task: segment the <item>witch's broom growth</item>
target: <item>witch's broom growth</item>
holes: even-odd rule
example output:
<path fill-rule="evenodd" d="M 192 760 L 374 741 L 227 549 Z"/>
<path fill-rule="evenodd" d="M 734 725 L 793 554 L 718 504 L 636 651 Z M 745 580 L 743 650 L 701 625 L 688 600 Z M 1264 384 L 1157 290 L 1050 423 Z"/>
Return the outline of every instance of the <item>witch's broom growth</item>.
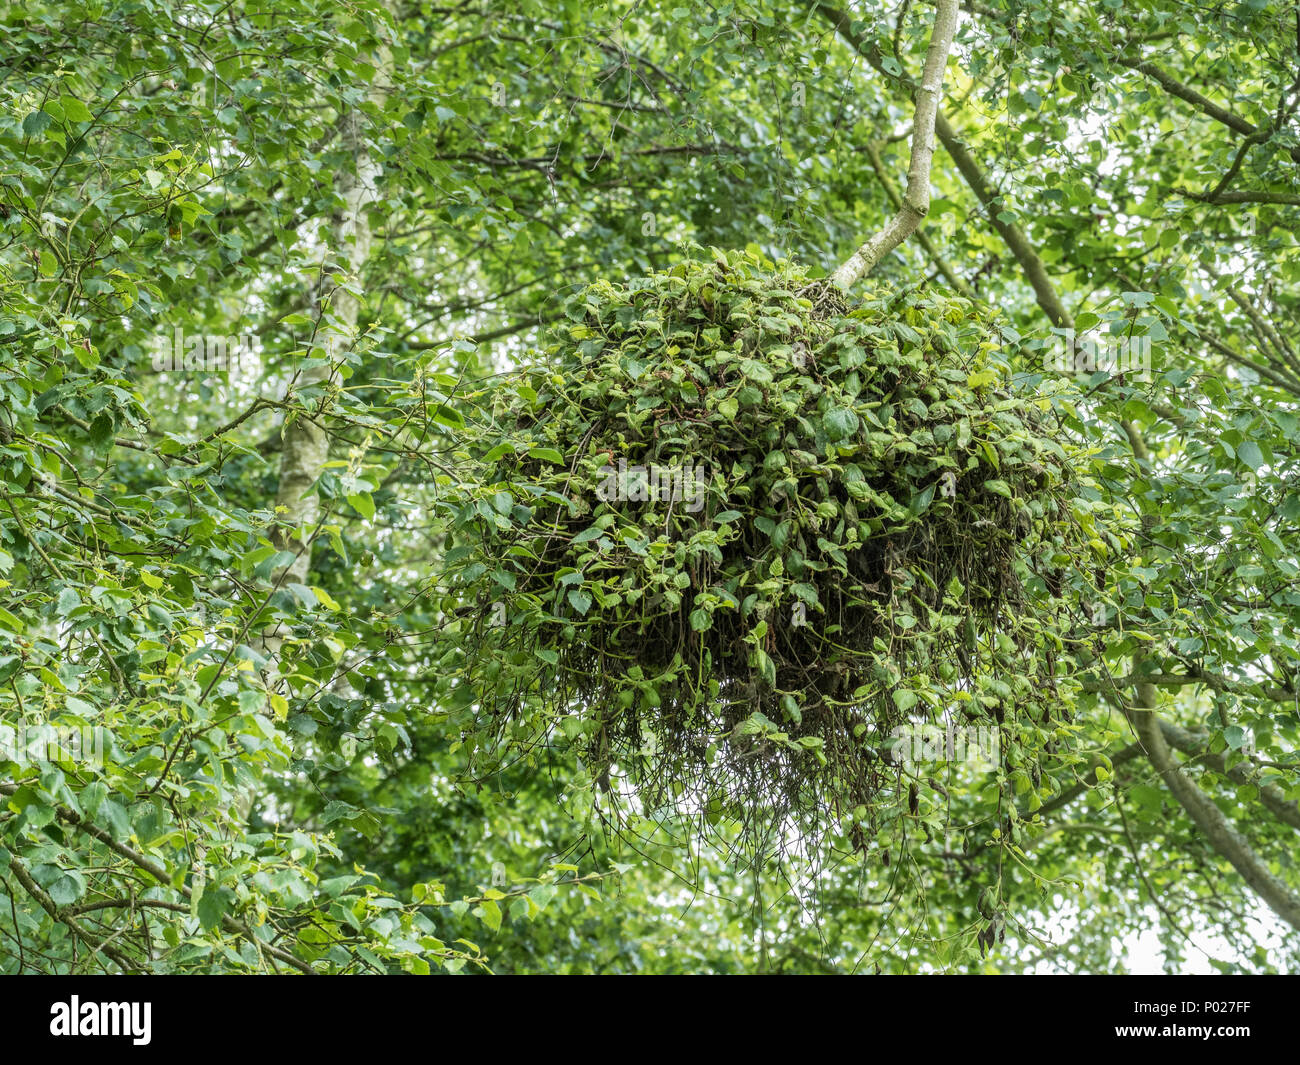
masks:
<path fill-rule="evenodd" d="M 850 303 L 844 292 L 912 231 L 927 209 L 934 117 L 956 5 L 942 2 L 918 100 L 909 191 L 897 218 L 824 283 L 803 268 L 750 253 L 714 253 L 626 286 L 599 281 L 576 297 L 537 362 L 488 393 L 468 449 L 481 472 L 460 513 L 447 557 L 463 665 L 462 710 L 480 755 L 513 755 L 534 744 L 572 744 L 596 781 L 625 771 L 646 803 L 680 799 L 709 816 L 742 815 L 742 805 L 808 814 L 829 810 L 861 840 L 883 805 L 917 800 L 908 759 L 922 724 L 941 721 L 986 730 L 1009 792 L 1038 773 L 1037 754 L 1064 726 L 1066 700 L 1058 683 L 1063 627 L 1078 622 L 1068 599 L 1069 576 L 1102 544 L 1044 384 L 1032 393 L 1014 386 L 994 313 L 967 300 L 875 290 Z"/>

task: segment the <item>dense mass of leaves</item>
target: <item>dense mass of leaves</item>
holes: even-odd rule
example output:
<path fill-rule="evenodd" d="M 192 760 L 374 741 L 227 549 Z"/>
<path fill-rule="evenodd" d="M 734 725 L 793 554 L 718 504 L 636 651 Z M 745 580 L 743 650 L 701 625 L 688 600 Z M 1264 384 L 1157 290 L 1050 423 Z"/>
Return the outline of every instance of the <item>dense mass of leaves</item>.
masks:
<path fill-rule="evenodd" d="M 1065 601 L 1080 572 L 1121 547 L 1114 534 L 1098 533 L 1045 381 L 1013 383 L 991 315 L 968 301 L 881 290 L 853 303 L 794 264 L 766 262 L 758 253 L 717 253 L 625 287 L 599 281 L 573 298 L 566 321 L 530 367 L 492 389 L 469 440 L 482 439 L 483 477 L 453 524 L 448 554 L 461 598 L 481 606 L 463 629 L 472 694 L 508 752 L 527 739 L 568 741 L 608 789 L 610 773 L 628 769 L 642 799 L 653 806 L 682 796 L 717 818 L 751 810 L 759 821 L 828 810 L 865 843 L 879 813 L 910 786 L 892 750 L 926 724 L 981 726 L 994 735 L 1011 779 L 1039 776 L 1038 754 L 1068 716 L 1070 647 L 1082 615 Z M 525 711 L 540 699 L 547 711 L 539 723 Z"/>

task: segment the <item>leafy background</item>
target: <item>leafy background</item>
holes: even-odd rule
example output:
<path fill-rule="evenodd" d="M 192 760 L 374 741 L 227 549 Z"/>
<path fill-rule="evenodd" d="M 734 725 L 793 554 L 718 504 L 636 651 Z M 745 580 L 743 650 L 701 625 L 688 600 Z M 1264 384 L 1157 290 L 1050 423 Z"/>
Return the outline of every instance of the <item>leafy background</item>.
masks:
<path fill-rule="evenodd" d="M 926 3 L 735 3 L 235 4 L 6 4 L 0 111 L 0 721 L 102 727 L 112 738 L 102 765 L 0 761 L 0 971 L 72 971 L 1120 971 L 1137 964 L 1272 972 L 1294 964 L 1295 926 L 1263 906 L 1253 869 L 1296 898 L 1297 432 L 1297 8 L 1291 3 L 968 3 L 947 72 L 930 213 L 920 234 L 879 266 L 883 281 L 968 295 L 995 306 L 1016 328 L 1029 370 L 1071 327 L 1151 340 L 1152 379 L 1081 379 L 1069 427 L 1095 452 L 1088 473 L 1141 534 L 1098 574 L 1099 623 L 1081 631 L 1078 782 L 1030 786 L 1037 817 L 1015 845 L 980 811 L 997 778 L 946 766 L 948 802 L 921 810 L 890 866 L 801 842 L 756 871 L 735 848 L 739 824 L 706 839 L 688 819 L 650 819 L 635 833 L 613 833 L 575 780 L 584 772 L 558 750 L 481 777 L 468 774 L 464 733 L 454 722 L 457 653 L 433 588 L 462 471 L 466 393 L 509 371 L 578 289 L 670 267 L 696 245 L 756 249 L 827 272 L 889 215 L 905 174 L 910 100 L 933 13 Z M 1169 744 L 1236 839 L 1204 830 L 1142 752 L 1125 709 L 1155 707 Z M 252 366 L 231 376 L 155 372 L 151 359 L 179 326 L 187 335 L 252 335 Z M 305 530 L 276 501 L 314 430 L 329 448 L 308 479 L 320 508 Z M 987 952 L 978 941 L 993 911 L 1018 922 Z"/>

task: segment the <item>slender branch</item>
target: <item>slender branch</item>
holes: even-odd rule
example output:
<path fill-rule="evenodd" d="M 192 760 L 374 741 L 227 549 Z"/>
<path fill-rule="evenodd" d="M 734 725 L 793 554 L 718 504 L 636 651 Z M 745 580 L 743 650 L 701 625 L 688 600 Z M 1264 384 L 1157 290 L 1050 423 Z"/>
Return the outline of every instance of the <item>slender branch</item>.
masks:
<path fill-rule="evenodd" d="M 1073 318 L 1059 296 L 1043 262 L 1031 243 L 1019 227 L 1000 218 L 999 194 L 991 187 L 982 170 L 941 111 L 935 114 L 935 133 L 949 155 L 987 213 L 991 224 L 1015 257 L 1033 290 L 1038 304 L 1054 325 L 1063 328 L 1073 328 Z M 843 11 L 819 0 L 814 0 L 813 7 L 833 26 L 840 36 L 878 72 L 885 74 L 878 50 L 869 41 L 854 32 L 851 18 Z"/>
<path fill-rule="evenodd" d="M 1183 189 L 1174 189 L 1191 199 L 1210 204 L 1260 204 L 1294 206 L 1300 206 L 1300 195 L 1262 191 L 1233 191 L 1199 194 Z"/>
<path fill-rule="evenodd" d="M 1268 130 L 1260 130 L 1243 140 L 1239 146 L 1236 154 L 1229 168 L 1214 188 L 1207 193 L 1205 198 L 1209 202 L 1215 202 L 1228 191 L 1229 187 L 1235 179 L 1252 147 L 1267 140 L 1269 135 Z"/>
<path fill-rule="evenodd" d="M 1168 93 L 1190 104 L 1202 113 L 1238 133 L 1252 139 L 1252 143 L 1262 143 L 1270 138 L 1280 127 L 1285 111 L 1279 110 L 1279 120 L 1259 127 L 1228 109 L 1219 105 L 1175 77 L 1151 61 L 1132 58 L 1121 58 L 1117 61 L 1124 66 L 1139 72 L 1156 82 Z M 1286 150 L 1293 160 L 1300 162 L 1300 146 L 1293 146 Z M 1232 202 L 1227 199 L 1214 202 Z"/>
<path fill-rule="evenodd" d="M 1143 682 L 1149 682 L 1158 687 L 1179 687 L 1203 684 L 1216 691 L 1245 694 L 1272 702 L 1292 703 L 1298 694 L 1289 688 L 1256 682 L 1238 683 L 1199 669 L 1193 669 L 1184 674 L 1159 673 L 1129 674 L 1124 676 L 1081 681 L 1081 689 L 1086 692 L 1109 692 Z"/>
<path fill-rule="evenodd" d="M 1095 765 L 1086 775 L 1075 784 L 1064 790 L 1031 813 L 1026 812 L 1021 815 L 1026 820 L 1036 816 L 1042 817 L 1071 802 L 1087 791 L 1096 787 L 1098 782 Z M 1142 754 L 1141 744 L 1134 742 L 1109 758 L 1112 768 L 1137 758 Z"/>
<path fill-rule="evenodd" d="M 985 209 L 990 222 L 1019 264 L 1034 293 L 1039 306 L 1055 326 L 1068 329 L 1073 327 L 1073 317 L 1061 299 L 1043 261 L 1026 235 L 1014 222 L 1007 222 L 1001 218 L 1000 194 L 990 185 L 981 168 L 944 115 L 940 114 L 936 121 L 936 132 L 941 143 L 966 182 Z"/>
<path fill-rule="evenodd" d="M 969 285 L 959 277 L 943 257 L 939 250 L 923 229 L 918 229 L 916 235 L 919 243 L 939 271 L 955 291 L 968 298 L 973 298 L 973 293 Z M 896 212 L 904 209 L 904 200 L 889 174 L 881 157 L 879 146 L 876 142 L 868 142 L 865 146 L 865 151 L 877 176 Z"/>
<path fill-rule="evenodd" d="M 187 899 L 192 897 L 191 889 L 184 885 L 174 886 L 170 874 L 160 863 L 116 840 L 111 834 L 67 807 L 55 806 L 55 815 L 61 821 L 92 837 L 139 869 L 149 874 L 162 885 L 171 886 Z M 252 942 L 260 949 L 305 974 L 314 975 L 315 971 L 309 963 L 287 951 L 258 937 L 250 926 L 229 915 L 223 915 L 221 919 L 222 928 Z M 19 789 L 18 783 L 0 783 L 0 794 L 11 795 Z M 71 918 L 50 913 L 71 928 Z M 129 964 L 129 959 L 124 959 L 124 964 Z"/>
<path fill-rule="evenodd" d="M 1124 796 L 1116 789 L 1115 807 L 1121 818 L 1123 831 L 1133 857 L 1135 867 L 1147 892 L 1148 899 L 1158 910 L 1165 919 L 1169 928 L 1181 935 L 1185 942 L 1196 948 L 1196 945 L 1177 919 L 1170 911 L 1161 893 L 1156 891 L 1147 875 L 1141 856 L 1139 848 L 1133 835 L 1124 810 Z"/>
<path fill-rule="evenodd" d="M 133 972 L 137 967 L 127 956 L 107 943 L 100 941 L 90 934 L 72 914 L 60 906 L 41 888 L 28 871 L 24 862 L 14 853 L 10 861 L 10 867 L 20 884 L 51 918 L 67 927 L 75 937 L 83 942 L 96 954 L 102 954 L 127 973 Z"/>
<path fill-rule="evenodd" d="M 832 282 L 846 291 L 858 280 L 870 273 L 882 258 L 914 233 L 930 209 L 930 176 L 934 145 L 935 126 L 945 69 L 957 22 L 958 0 L 939 0 L 921 81 L 916 91 L 915 110 L 907 187 L 900 207 L 883 229 L 863 245 L 833 273 Z"/>
<path fill-rule="evenodd" d="M 1168 93 L 1190 104 L 1207 116 L 1235 131 L 1247 136 L 1255 134 L 1257 129 L 1252 123 L 1210 100 L 1150 61 L 1131 58 L 1121 58 L 1117 61 L 1124 66 L 1139 72 L 1156 82 Z"/>
<path fill-rule="evenodd" d="M 1155 710 L 1157 699 L 1155 684 L 1144 682 L 1137 685 L 1137 704 L 1128 713 L 1150 761 L 1168 788 L 1217 853 L 1228 860 L 1246 882 L 1268 906 L 1293 928 L 1300 930 L 1300 901 L 1279 878 L 1273 875 L 1254 852 L 1246 840 L 1230 823 L 1215 803 L 1183 772 L 1171 753 Z"/>
<path fill-rule="evenodd" d="M 1224 753 L 1212 753 L 1207 750 L 1208 738 L 1205 734 L 1192 732 L 1166 721 L 1161 720 L 1161 731 L 1167 743 L 1172 747 L 1194 758 L 1237 783 L 1257 786 L 1260 802 L 1280 820 L 1300 831 L 1300 801 L 1288 800 L 1280 789 L 1273 785 L 1255 781 L 1250 763 L 1238 763 L 1228 768 Z"/>

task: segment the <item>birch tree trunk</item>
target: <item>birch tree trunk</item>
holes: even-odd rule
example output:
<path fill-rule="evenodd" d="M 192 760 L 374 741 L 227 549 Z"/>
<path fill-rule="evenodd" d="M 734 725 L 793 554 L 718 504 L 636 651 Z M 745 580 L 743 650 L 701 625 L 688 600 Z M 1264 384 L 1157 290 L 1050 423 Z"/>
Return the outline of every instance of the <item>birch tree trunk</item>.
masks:
<path fill-rule="evenodd" d="M 845 291 L 876 267 L 880 260 L 914 232 L 928 212 L 930 199 L 930 177 L 935 139 L 935 126 L 943 85 L 944 73 L 958 19 L 958 0 L 939 0 L 921 81 L 917 89 L 907 187 L 898 210 L 882 230 L 865 243 L 833 273 L 831 281 Z"/>
<path fill-rule="evenodd" d="M 315 318 L 319 325 L 312 343 L 312 355 L 324 360 L 305 369 L 297 380 L 297 390 L 319 386 L 322 394 L 312 410 L 305 410 L 285 428 L 275 506 L 276 522 L 270 537 L 277 548 L 294 553 L 294 559 L 272 575 L 273 589 L 292 583 L 307 584 L 314 540 L 322 521 L 321 500 L 313 489 L 329 457 L 329 438 L 322 421 L 328 409 L 337 353 L 355 342 L 361 303 L 354 290 L 371 251 L 373 239 L 366 210 L 376 200 L 382 168 L 368 145 L 366 114 L 358 107 L 339 116 L 340 144 L 355 164 L 338 172 L 334 186 L 341 203 L 323 239 L 337 266 L 321 280 L 315 303 Z M 381 108 L 392 88 L 392 55 L 388 47 L 380 47 L 374 57 L 375 73 L 367 99 Z M 267 661 L 263 674 L 274 684 L 283 641 L 274 629 L 261 635 L 261 650 Z M 256 795 L 246 788 L 235 797 L 234 812 L 240 821 L 246 820 Z"/>
<path fill-rule="evenodd" d="M 340 117 L 341 144 L 354 161 L 354 169 L 339 172 L 335 186 L 342 204 L 331 225 L 328 243 L 330 250 L 341 255 L 345 268 L 323 279 L 316 303 L 316 320 L 321 323 L 312 347 L 324 349 L 326 364 L 309 367 L 299 378 L 299 389 L 325 386 L 315 414 L 302 413 L 284 432 L 278 489 L 275 504 L 278 520 L 274 535 L 275 546 L 295 553 L 295 559 L 275 576 L 278 583 L 306 583 L 312 556 L 312 545 L 321 517 L 320 499 L 312 489 L 328 459 L 329 439 L 319 419 L 327 406 L 336 353 L 355 341 L 361 300 L 342 283 L 344 277 L 357 279 L 370 255 L 373 238 L 365 209 L 376 199 L 381 168 L 366 142 L 365 115 L 357 108 Z M 386 47 L 376 58 L 376 73 L 368 99 L 381 107 L 391 88 L 391 55 Z"/>

